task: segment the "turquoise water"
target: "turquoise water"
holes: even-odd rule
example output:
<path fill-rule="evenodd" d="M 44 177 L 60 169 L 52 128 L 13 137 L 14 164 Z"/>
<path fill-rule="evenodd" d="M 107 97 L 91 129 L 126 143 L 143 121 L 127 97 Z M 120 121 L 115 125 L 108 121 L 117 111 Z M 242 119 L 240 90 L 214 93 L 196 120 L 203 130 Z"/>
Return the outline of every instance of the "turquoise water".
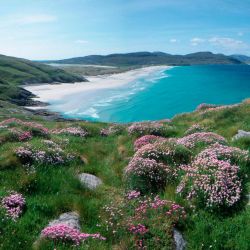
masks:
<path fill-rule="evenodd" d="M 223 104 L 232 104 L 237 103 L 250 96 L 250 65 L 210 65 L 208 66 L 193 66 L 175 67 L 169 70 L 156 72 L 144 78 L 138 79 L 121 87 L 112 90 L 94 91 L 91 93 L 79 93 L 73 96 L 69 96 L 59 103 L 52 103 L 52 109 L 63 113 L 65 117 L 86 119 L 91 120 L 115 122 L 127 122 L 147 120 L 155 120 L 169 118 L 173 117 L 175 114 L 193 111 L 200 103 Z"/>

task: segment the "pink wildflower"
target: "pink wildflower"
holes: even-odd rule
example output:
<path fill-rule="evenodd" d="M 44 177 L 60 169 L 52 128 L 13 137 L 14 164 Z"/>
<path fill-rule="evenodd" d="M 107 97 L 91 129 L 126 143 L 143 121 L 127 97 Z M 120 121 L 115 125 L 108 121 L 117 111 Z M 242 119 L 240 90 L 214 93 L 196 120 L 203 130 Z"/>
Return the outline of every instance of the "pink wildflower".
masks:
<path fill-rule="evenodd" d="M 208 145 L 209 145 L 213 144 L 217 142 L 222 144 L 226 144 L 226 142 L 225 138 L 217 134 L 210 132 L 201 132 L 197 133 L 194 133 L 186 136 L 182 138 L 177 139 L 177 143 L 180 144 L 181 144 L 188 148 L 194 148 L 197 144 L 202 143 Z"/>
<path fill-rule="evenodd" d="M 7 126 L 11 124 L 16 124 L 28 127 L 32 129 L 36 129 L 40 131 L 42 134 L 47 135 L 49 132 L 50 131 L 41 124 L 34 122 L 29 122 L 23 121 L 19 119 L 15 118 L 11 118 L 6 120 L 5 120 L 1 122 L 0 121 L 0 126 L 4 126 L 7 125 Z"/>
<path fill-rule="evenodd" d="M 52 130 L 52 133 L 55 134 L 67 134 L 75 136 L 84 137 L 86 137 L 88 135 L 87 131 L 81 128 L 71 127 L 67 127 L 69 128 L 57 129 Z"/>
<path fill-rule="evenodd" d="M 143 122 L 139 123 L 139 122 L 137 123 L 133 123 L 133 124 L 129 126 L 127 130 L 130 135 L 134 134 L 141 135 L 149 134 L 154 135 L 160 135 L 164 129 L 164 127 L 162 123 L 158 122 Z"/>
<path fill-rule="evenodd" d="M 59 241 L 71 243 L 75 245 L 80 245 L 80 243 L 86 240 L 91 238 L 93 239 L 106 240 L 106 238 L 102 237 L 99 233 L 93 234 L 81 233 L 80 231 L 69 226 L 64 224 L 56 224 L 58 225 L 49 226 L 44 229 L 43 229 L 41 234 L 43 238 L 51 239 L 55 241 Z"/>
<path fill-rule="evenodd" d="M 14 221 L 22 214 L 24 206 L 25 206 L 25 198 L 20 194 L 15 192 L 11 192 L 10 195 L 7 196 L 2 199 L 1 203 L 2 207 L 6 209 L 7 215 L 7 216 L 11 217 Z"/>
<path fill-rule="evenodd" d="M 128 229 L 131 233 L 136 234 L 144 235 L 145 234 L 149 231 L 148 230 L 145 226 L 146 225 L 140 224 L 136 224 L 138 225 L 130 225 Z"/>
<path fill-rule="evenodd" d="M 205 207 L 215 207 L 226 206 L 230 207 L 241 199 L 242 185 L 240 178 L 238 177 L 239 171 L 239 166 L 233 165 L 231 161 L 232 157 L 247 157 L 247 153 L 239 149 L 224 146 L 216 144 L 206 149 L 196 156 L 191 166 L 182 166 L 182 168 L 185 172 L 185 175 L 177 188 L 177 192 L 185 194 L 187 198 L 191 200 L 196 198 L 205 200 Z"/>
<path fill-rule="evenodd" d="M 157 141 L 158 140 L 162 140 L 166 139 L 158 136 L 152 135 L 145 135 L 139 138 L 134 142 L 134 146 L 135 150 L 136 151 L 142 147 L 148 144 L 151 144 Z"/>
<path fill-rule="evenodd" d="M 128 200 L 132 200 L 138 198 L 140 196 L 140 192 L 135 190 L 131 190 L 133 191 L 128 192 L 126 196 Z"/>

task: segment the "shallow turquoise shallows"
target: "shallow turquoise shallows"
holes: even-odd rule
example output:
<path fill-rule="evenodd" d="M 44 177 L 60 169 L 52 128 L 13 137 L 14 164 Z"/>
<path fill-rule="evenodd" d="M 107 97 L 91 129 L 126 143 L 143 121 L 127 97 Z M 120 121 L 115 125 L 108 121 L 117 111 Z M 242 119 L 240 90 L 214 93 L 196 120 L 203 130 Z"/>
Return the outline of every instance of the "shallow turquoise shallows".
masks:
<path fill-rule="evenodd" d="M 149 120 L 156 120 L 170 118 L 179 113 L 188 112 L 193 111 L 200 103 L 223 104 L 231 104 L 240 102 L 244 99 L 250 97 L 250 65 L 210 65 L 208 66 L 189 66 L 177 67 L 164 71 L 155 72 L 145 78 L 141 78 L 115 89 L 111 89 L 100 91 L 94 91 L 87 96 L 80 93 L 73 96 L 69 96 L 60 101 L 60 105 L 51 103 L 51 109 L 61 112 L 65 117 L 86 119 L 90 120 L 116 122 L 127 122 Z"/>

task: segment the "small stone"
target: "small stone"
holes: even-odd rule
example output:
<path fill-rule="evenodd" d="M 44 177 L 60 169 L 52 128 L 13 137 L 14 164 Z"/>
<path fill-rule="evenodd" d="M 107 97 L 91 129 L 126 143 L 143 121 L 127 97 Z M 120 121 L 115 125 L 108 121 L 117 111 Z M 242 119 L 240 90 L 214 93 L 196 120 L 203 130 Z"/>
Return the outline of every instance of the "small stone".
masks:
<path fill-rule="evenodd" d="M 250 138 L 250 132 L 242 130 L 238 130 L 238 133 L 231 139 L 233 140 L 237 140 L 241 138 Z"/>
<path fill-rule="evenodd" d="M 176 248 L 176 250 L 184 250 L 186 247 L 186 242 L 184 238 L 183 237 L 183 236 L 180 231 L 174 228 L 173 230 L 173 234 Z"/>
<path fill-rule="evenodd" d="M 83 174 L 79 174 L 79 178 L 81 183 L 88 188 L 92 190 L 96 189 L 97 187 L 103 183 L 101 179 L 93 175 L 85 173 L 81 173 Z"/>

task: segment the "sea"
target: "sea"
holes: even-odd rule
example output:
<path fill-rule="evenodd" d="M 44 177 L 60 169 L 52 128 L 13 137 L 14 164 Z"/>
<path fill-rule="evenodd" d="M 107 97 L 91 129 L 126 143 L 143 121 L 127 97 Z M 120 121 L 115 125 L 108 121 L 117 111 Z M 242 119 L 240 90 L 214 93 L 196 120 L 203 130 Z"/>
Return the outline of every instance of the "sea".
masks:
<path fill-rule="evenodd" d="M 168 119 L 173 117 L 177 114 L 194 111 L 198 105 L 202 103 L 217 104 L 221 105 L 238 103 L 245 99 L 250 97 L 250 65 L 201 65 L 197 66 L 178 66 L 163 70 L 156 70 L 145 76 L 141 76 L 118 87 L 103 89 L 98 89 L 86 92 L 80 92 L 64 96 L 61 100 L 49 101 L 50 104 L 48 108 L 53 111 L 59 112 L 66 118 L 75 118 L 92 121 L 113 122 L 125 123 L 130 122 Z"/>

